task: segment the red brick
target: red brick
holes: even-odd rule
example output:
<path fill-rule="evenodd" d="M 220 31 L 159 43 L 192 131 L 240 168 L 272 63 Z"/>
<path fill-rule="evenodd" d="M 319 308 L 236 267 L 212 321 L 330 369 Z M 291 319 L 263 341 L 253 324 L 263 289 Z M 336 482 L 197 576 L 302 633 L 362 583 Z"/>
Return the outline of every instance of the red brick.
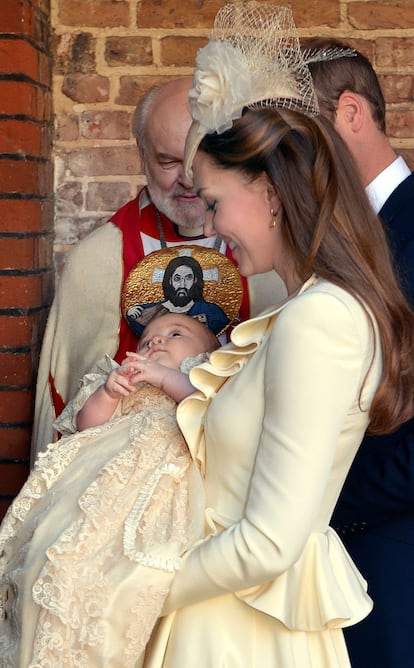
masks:
<path fill-rule="evenodd" d="M 23 34 L 34 37 L 34 9 L 26 0 L 2 0 L 1 9 L 1 31 L 5 33 L 10 33 Z"/>
<path fill-rule="evenodd" d="M 127 26 L 129 22 L 129 2 L 118 0 L 95 0 L 92 2 L 85 2 L 85 0 L 65 0 L 59 4 L 59 22 L 63 24 L 76 26 L 112 27 L 123 26 Z"/>
<path fill-rule="evenodd" d="M 223 6 L 223 2 L 212 0 L 200 4 L 200 0 L 189 0 L 180 3 L 175 0 L 158 0 L 155 4 L 153 0 L 142 0 L 137 7 L 137 28 L 152 28 L 156 29 L 163 28 L 171 29 L 180 28 L 202 28 L 211 29 L 215 15 L 219 8 Z M 292 0 L 289 4 L 291 5 L 294 17 L 298 27 L 312 27 L 320 25 L 327 25 L 331 27 L 339 26 L 341 18 L 341 0 Z"/>
<path fill-rule="evenodd" d="M 74 182 L 66 181 L 59 186 L 56 195 L 56 211 L 60 214 L 65 213 L 72 214 L 75 212 L 82 210 L 84 203 L 84 199 L 82 189 L 82 184 L 78 182 Z"/>
<path fill-rule="evenodd" d="M 75 149 L 67 154 L 67 161 L 69 170 L 73 175 L 78 177 L 83 176 L 126 175 L 139 173 L 139 161 L 138 152 L 136 146 L 120 147 L 101 147 L 86 149 Z"/>
<path fill-rule="evenodd" d="M 105 58 L 109 66 L 129 65 L 131 66 L 151 65 L 153 61 L 152 46 L 151 38 L 138 36 L 139 37 L 111 37 L 107 38 L 105 46 Z"/>
<path fill-rule="evenodd" d="M 43 163 L 39 163 L 38 170 L 39 186 L 39 192 L 34 194 L 39 195 L 42 197 L 50 197 L 53 192 L 53 163 L 49 160 Z"/>
<path fill-rule="evenodd" d="M 48 14 L 50 10 L 50 0 L 32 0 L 32 3 L 40 9 L 44 14 Z"/>
<path fill-rule="evenodd" d="M 161 40 L 161 60 L 163 65 L 185 67 L 193 67 L 195 62 L 197 51 L 206 44 L 208 40 L 206 38 L 198 37 L 166 37 Z"/>
<path fill-rule="evenodd" d="M 0 39 L 0 74 L 22 74 L 27 76 L 36 81 L 40 81 L 40 72 L 39 65 L 40 55 L 34 46 L 23 40 L 15 39 Z"/>
<path fill-rule="evenodd" d="M 32 355 L 28 353 L 6 352 L 0 352 L 0 385 L 6 387 L 29 386 L 33 381 Z"/>
<path fill-rule="evenodd" d="M 29 459 L 30 453 L 31 427 L 4 427 L 0 429 L 0 458 Z"/>
<path fill-rule="evenodd" d="M 89 183 L 86 201 L 86 209 L 93 211 L 105 211 L 112 212 L 118 209 L 124 204 L 131 199 L 130 186 L 128 183 L 118 183 L 114 182 L 110 183 L 98 183 Z"/>
<path fill-rule="evenodd" d="M 401 73 L 402 68 L 407 68 L 408 72 L 412 74 L 412 65 L 414 58 L 414 38 L 410 37 L 405 38 L 379 37 L 376 41 L 376 56 L 375 63 L 376 67 L 385 68 L 389 68 L 392 75 L 397 67 Z"/>
<path fill-rule="evenodd" d="M 396 150 L 398 154 L 402 155 L 411 170 L 414 171 L 414 148 L 409 149 L 405 149 L 397 148 Z"/>
<path fill-rule="evenodd" d="M 6 81 L 8 80 L 0 81 L 0 114 L 11 115 L 24 114 L 37 120 L 41 120 L 45 118 L 44 92 L 32 84 L 26 82 Z"/>
<path fill-rule="evenodd" d="M 52 92 L 50 87 L 47 90 L 43 89 L 39 92 L 38 101 L 39 99 L 38 108 L 38 119 L 48 120 L 52 124 Z"/>
<path fill-rule="evenodd" d="M 20 276 L 0 275 L 0 302 L 3 308 L 29 308 L 36 307 L 42 304 L 41 295 L 41 277 L 37 275 Z"/>
<path fill-rule="evenodd" d="M 1 241 L 0 246 L 0 269 L 28 269 L 33 267 L 34 262 L 36 238 L 32 237 L 15 238 L 11 237 L 0 237 Z"/>
<path fill-rule="evenodd" d="M 50 244 L 49 240 L 43 236 L 29 237 L 0 237 L 1 241 L 0 248 L 0 269 L 16 269 L 21 270 L 42 269 L 51 263 Z"/>
<path fill-rule="evenodd" d="M 46 86 L 51 87 L 51 75 L 52 71 L 51 66 L 52 66 L 51 59 L 51 55 L 48 51 L 47 53 L 39 52 L 38 56 L 39 70 L 38 78 L 36 80 Z"/>
<path fill-rule="evenodd" d="M 4 232 L 14 232 L 36 230 L 40 229 L 41 225 L 41 214 L 42 206 L 40 200 L 14 200 L 0 199 L 0 229 Z"/>
<path fill-rule="evenodd" d="M 414 27 L 414 6 L 412 0 L 384 1 L 372 1 L 366 0 L 362 2 L 351 2 L 346 5 L 349 23 L 358 30 L 362 30 L 385 29 L 389 30 L 393 28 L 409 29 Z"/>
<path fill-rule="evenodd" d="M 33 401 L 32 392 L 29 390 L 23 390 L 6 390 L 0 391 L 0 423 L 31 423 L 32 419 L 32 407 Z"/>
<path fill-rule="evenodd" d="M 341 20 L 341 10 L 342 0 L 293 0 L 289 3 L 285 3 L 291 5 L 295 23 L 298 28 L 313 28 L 313 34 L 315 34 L 315 26 L 320 26 L 339 27 Z"/>
<path fill-rule="evenodd" d="M 186 28 L 190 26 L 193 28 L 211 28 L 217 11 L 224 3 L 219 0 L 210 0 L 202 4 L 202 11 L 199 0 L 186 0 L 186 2 L 177 2 L 177 0 L 159 0 L 155 2 L 152 0 L 142 0 L 137 5 L 137 28 Z"/>
<path fill-rule="evenodd" d="M 365 39 L 351 38 L 339 39 L 351 47 L 355 48 L 359 51 L 372 63 L 374 63 L 375 49 L 376 45 L 375 41 Z"/>
<path fill-rule="evenodd" d="M 42 13 L 35 7 L 38 3 L 27 0 L 2 0 L 1 9 L 1 28 L 2 32 L 7 33 L 21 35 L 26 37 L 32 41 L 41 44 L 46 43 L 46 36 L 49 31 L 49 27 L 46 13 Z"/>
<path fill-rule="evenodd" d="M 65 77 L 62 86 L 62 93 L 75 102 L 84 103 L 106 102 L 109 98 L 109 78 L 96 74 L 72 74 Z"/>
<path fill-rule="evenodd" d="M 69 33 L 54 36 L 54 52 L 55 56 L 54 63 L 54 74 L 85 73 L 95 73 L 96 67 L 95 48 L 96 50 L 96 41 L 90 33 L 82 32 L 77 34 Z"/>
<path fill-rule="evenodd" d="M 385 75 L 379 76 L 380 83 L 387 103 L 407 102 L 413 99 L 413 77 L 410 75 L 404 75 L 393 74 L 389 75 Z"/>
<path fill-rule="evenodd" d="M 62 141 L 76 141 L 79 137 L 79 119 L 76 114 L 60 113 L 55 116 L 56 132 L 55 139 Z"/>
<path fill-rule="evenodd" d="M 14 347 L 31 346 L 33 336 L 34 320 L 33 316 L 18 316 L 0 315 L 0 348 L 9 347 Z"/>
<path fill-rule="evenodd" d="M 83 214 L 77 217 L 71 216 L 57 215 L 55 219 L 55 224 L 56 236 L 59 240 L 60 244 L 63 244 L 70 248 L 81 239 L 98 227 L 107 222 L 108 218 L 108 212 L 104 215 L 95 215 L 91 214 L 87 215 Z M 57 249 L 55 249 L 55 264 L 56 262 L 56 257 Z M 113 211 L 111 208 L 111 214 Z"/>
<path fill-rule="evenodd" d="M 0 521 L 3 519 L 7 511 L 7 510 L 11 503 L 11 501 L 5 500 L 0 498 Z M 0 485 L 1 483 L 1 475 L 0 477 Z"/>
<path fill-rule="evenodd" d="M 7 495 L 17 495 L 21 489 L 27 478 L 29 473 L 29 463 L 11 463 L 9 464 L 0 464 L 0 485 L 2 494 Z"/>
<path fill-rule="evenodd" d="M 141 96 L 150 88 L 155 85 L 161 84 L 171 79 L 171 77 L 165 76 L 120 76 L 119 94 L 115 99 L 115 104 L 126 105 L 136 105 Z"/>
<path fill-rule="evenodd" d="M 46 271 L 40 275 L 40 282 L 41 300 L 40 307 L 49 307 L 52 301 L 54 293 L 54 267 L 52 267 L 47 271 Z"/>
<path fill-rule="evenodd" d="M 0 120 L 0 153 L 7 154 L 17 154 L 39 156 L 41 152 L 41 126 L 37 123 L 12 119 L 8 120 Z"/>
<path fill-rule="evenodd" d="M 92 111 L 81 114 L 80 125 L 81 136 L 90 139 L 116 139 L 120 140 L 129 139 L 131 135 L 131 115 L 125 111 Z"/>
<path fill-rule="evenodd" d="M 397 138 L 410 138 L 414 137 L 414 111 L 408 110 L 406 111 L 389 111 L 387 114 L 387 133 L 390 137 Z"/>
<path fill-rule="evenodd" d="M 6 160 L 0 160 L 0 181 L 3 193 L 15 193 L 39 195 L 46 195 L 50 190 L 50 174 L 48 178 L 48 171 L 45 165 L 34 160 Z"/>
<path fill-rule="evenodd" d="M 43 235 L 36 238 L 36 243 L 34 247 L 33 269 L 45 269 L 53 267 L 53 250 L 52 239 L 47 236 Z"/>

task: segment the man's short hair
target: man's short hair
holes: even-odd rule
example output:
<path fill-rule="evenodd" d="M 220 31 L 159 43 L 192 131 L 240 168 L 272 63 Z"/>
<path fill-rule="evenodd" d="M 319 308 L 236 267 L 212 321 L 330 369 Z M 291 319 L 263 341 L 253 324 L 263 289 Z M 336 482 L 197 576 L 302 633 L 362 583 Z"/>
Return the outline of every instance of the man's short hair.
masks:
<path fill-rule="evenodd" d="M 139 100 L 134 111 L 132 122 L 132 133 L 141 149 L 145 151 L 146 145 L 146 130 L 147 120 L 155 100 L 162 86 L 162 84 L 152 86 Z"/>
<path fill-rule="evenodd" d="M 350 56 L 345 56 L 329 60 L 323 60 L 309 63 L 309 67 L 313 80 L 321 112 L 325 116 L 334 122 L 339 99 L 343 92 L 348 91 L 359 95 L 365 98 L 369 104 L 374 122 L 380 131 L 386 133 L 385 116 L 385 101 L 377 75 L 369 60 L 358 51 L 354 49 L 356 55 Z M 337 40 L 326 38 L 302 39 L 302 48 L 307 49 L 330 49 L 336 47 L 349 48 L 349 45 Z"/>

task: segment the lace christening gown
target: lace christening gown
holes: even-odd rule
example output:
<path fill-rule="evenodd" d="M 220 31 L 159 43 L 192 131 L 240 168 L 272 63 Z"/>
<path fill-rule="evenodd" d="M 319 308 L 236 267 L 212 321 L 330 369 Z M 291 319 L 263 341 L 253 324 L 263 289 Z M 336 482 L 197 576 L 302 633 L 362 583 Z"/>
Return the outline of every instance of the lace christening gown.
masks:
<path fill-rule="evenodd" d="M 1 599 L 0 664 L 1 668 L 112 667 L 126 668 L 140 665 L 142 652 L 161 610 L 180 556 L 202 533 L 204 503 L 202 482 L 177 425 L 175 402 L 157 389 L 142 383 L 130 397 L 123 399 L 115 416 L 106 424 L 64 437 L 41 454 L 24 487 L 9 509 L 0 529 L 0 593 Z M 87 376 L 79 397 L 62 416 L 61 425 L 74 424 L 74 416 L 87 397 L 105 380 L 109 367 L 105 373 Z"/>

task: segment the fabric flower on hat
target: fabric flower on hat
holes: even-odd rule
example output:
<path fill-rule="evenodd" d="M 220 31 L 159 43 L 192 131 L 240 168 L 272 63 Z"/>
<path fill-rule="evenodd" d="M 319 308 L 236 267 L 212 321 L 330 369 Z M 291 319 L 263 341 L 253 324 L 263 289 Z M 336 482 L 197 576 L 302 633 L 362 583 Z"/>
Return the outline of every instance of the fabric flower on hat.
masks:
<path fill-rule="evenodd" d="M 247 62 L 243 54 L 229 43 L 222 41 L 211 41 L 197 54 L 194 84 L 189 94 L 189 100 L 194 120 L 198 121 L 207 133 L 215 131 L 220 133 L 230 128 L 235 119 L 240 118 L 245 102 L 251 98 L 251 78 Z"/>

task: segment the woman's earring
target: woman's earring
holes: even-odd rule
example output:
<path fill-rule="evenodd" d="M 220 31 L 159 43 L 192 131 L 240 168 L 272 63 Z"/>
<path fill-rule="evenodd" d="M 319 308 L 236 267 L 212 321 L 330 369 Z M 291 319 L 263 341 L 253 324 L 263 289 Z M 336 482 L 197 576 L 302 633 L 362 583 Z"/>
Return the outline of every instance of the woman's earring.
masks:
<path fill-rule="evenodd" d="M 270 211 L 272 218 L 269 228 L 271 229 L 275 228 L 277 223 L 276 216 L 278 212 L 279 211 L 275 211 L 272 207 L 270 210 Z"/>

